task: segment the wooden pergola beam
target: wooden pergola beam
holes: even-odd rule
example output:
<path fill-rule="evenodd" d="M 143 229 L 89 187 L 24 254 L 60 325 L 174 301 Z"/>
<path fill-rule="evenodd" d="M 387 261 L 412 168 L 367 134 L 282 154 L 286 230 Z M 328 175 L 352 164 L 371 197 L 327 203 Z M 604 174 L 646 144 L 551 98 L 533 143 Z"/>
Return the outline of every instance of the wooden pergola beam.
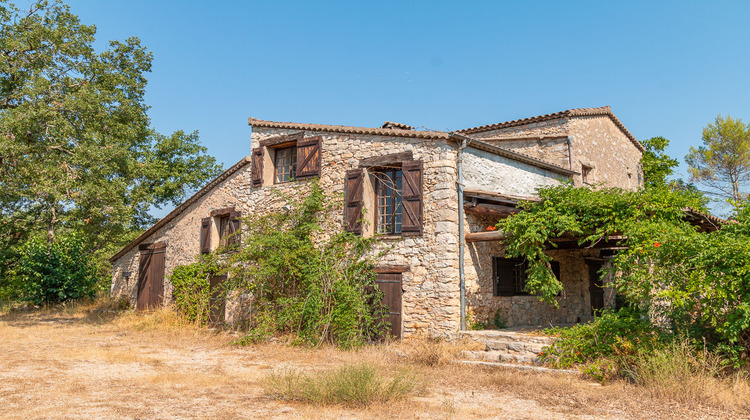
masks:
<path fill-rule="evenodd" d="M 493 216 L 506 217 L 512 214 L 518 213 L 520 210 L 515 207 L 496 204 L 478 203 L 480 204 L 465 204 L 464 207 L 465 212 L 473 214 L 482 215 L 489 215 Z"/>

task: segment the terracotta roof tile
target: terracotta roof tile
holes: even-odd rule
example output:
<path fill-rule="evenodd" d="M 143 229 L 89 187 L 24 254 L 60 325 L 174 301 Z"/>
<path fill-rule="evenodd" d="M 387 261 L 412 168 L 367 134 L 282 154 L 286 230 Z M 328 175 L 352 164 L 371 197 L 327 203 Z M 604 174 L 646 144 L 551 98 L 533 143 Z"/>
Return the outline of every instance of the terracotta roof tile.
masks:
<path fill-rule="evenodd" d="M 446 140 L 450 137 L 448 133 L 437 131 L 418 131 L 407 129 L 383 128 L 371 128 L 347 126 L 316 124 L 285 122 L 277 122 L 257 119 L 250 117 L 247 122 L 251 126 L 274 128 L 291 129 L 310 131 L 317 131 L 355 134 L 374 135 L 396 137 L 421 138 L 428 139 L 441 139 Z"/>
<path fill-rule="evenodd" d="M 559 112 L 521 119 L 459 130 L 457 132 L 468 135 L 470 134 L 505 128 L 530 124 L 543 121 L 565 118 L 584 116 L 608 116 L 613 122 L 631 141 L 640 151 L 644 151 L 643 146 L 614 114 L 609 106 L 595 108 L 583 108 L 571 109 Z"/>
<path fill-rule="evenodd" d="M 414 127 L 404 124 L 396 122 L 387 121 L 386 120 L 380 128 L 383 129 L 395 129 L 412 130 L 415 128 Z"/>

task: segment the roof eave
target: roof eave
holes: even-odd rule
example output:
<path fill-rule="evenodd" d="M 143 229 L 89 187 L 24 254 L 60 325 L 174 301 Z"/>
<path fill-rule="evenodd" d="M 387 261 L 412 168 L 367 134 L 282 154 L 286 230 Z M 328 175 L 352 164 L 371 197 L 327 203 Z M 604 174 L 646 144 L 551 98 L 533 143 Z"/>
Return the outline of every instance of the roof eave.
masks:
<path fill-rule="evenodd" d="M 202 188 L 149 228 L 111 257 L 109 261 L 113 263 L 128 252 L 137 245 L 175 218 L 191 205 L 206 194 L 212 189 L 251 162 L 251 156 L 246 156 L 234 165 L 212 180 Z"/>

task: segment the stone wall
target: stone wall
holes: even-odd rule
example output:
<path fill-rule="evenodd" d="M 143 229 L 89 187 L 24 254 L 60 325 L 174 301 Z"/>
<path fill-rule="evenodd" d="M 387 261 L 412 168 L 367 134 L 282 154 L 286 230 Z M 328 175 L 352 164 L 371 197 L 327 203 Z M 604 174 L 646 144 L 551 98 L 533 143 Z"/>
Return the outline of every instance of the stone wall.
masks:
<path fill-rule="evenodd" d="M 565 168 L 570 170 L 569 148 L 567 143 L 568 131 L 568 119 L 561 118 L 528 124 L 476 133 L 472 133 L 470 136 L 507 149 L 516 151 L 527 155 Z"/>
<path fill-rule="evenodd" d="M 338 206 L 327 217 L 328 229 L 342 229 L 344 181 L 346 170 L 358 167 L 360 159 L 411 150 L 414 160 L 423 160 L 423 210 L 424 234 L 420 236 L 383 236 L 376 252 L 385 252 L 378 265 L 404 265 L 409 267 L 403 275 L 403 328 L 405 336 L 419 331 L 431 334 L 443 334 L 458 330 L 460 320 L 458 272 L 458 201 L 455 184 L 456 176 L 456 148 L 446 141 L 423 139 L 316 132 L 304 136 L 321 135 L 321 186 Z M 198 252 L 201 218 L 208 216 L 212 210 L 234 206 L 245 215 L 263 214 L 280 208 L 285 204 L 277 193 L 286 195 L 303 194 L 308 181 L 300 181 L 278 184 L 265 182 L 263 187 L 253 189 L 250 176 L 250 164 L 219 185 L 141 243 L 162 242 L 167 243 L 166 258 L 165 299 L 171 299 L 170 275 L 175 266 L 192 262 Z M 136 247 L 114 263 L 112 296 L 128 296 L 135 302 L 137 287 L 139 254 Z M 251 137 L 251 147 L 257 147 L 261 139 L 300 132 L 295 130 L 255 128 Z M 369 208 L 365 214 L 374 218 L 374 209 Z M 132 275 L 126 280 L 122 274 L 128 270 Z M 321 234 L 324 238 L 331 230 L 325 230 Z"/>
<path fill-rule="evenodd" d="M 602 184 L 608 187 L 617 187 L 634 190 L 643 185 L 642 172 L 639 163 L 642 153 L 623 132 L 614 123 L 608 115 L 600 116 L 577 116 L 570 118 L 562 118 L 471 134 L 472 137 L 552 163 L 579 172 L 585 166 L 592 168 L 587 184 Z M 578 176 L 573 179 L 577 186 L 583 185 L 582 176 Z M 568 148 L 568 137 L 571 143 Z"/>
<path fill-rule="evenodd" d="M 243 168 L 219 184 L 209 193 L 205 195 L 179 214 L 172 220 L 141 242 L 143 244 L 162 242 L 166 243 L 165 260 L 165 300 L 169 301 L 172 296 L 172 286 L 168 279 L 175 267 L 193 262 L 195 256 L 199 254 L 199 244 L 201 219 L 209 216 L 212 210 L 235 206 L 242 210 L 241 202 L 236 195 L 242 191 L 250 188 L 250 165 L 245 165 Z M 136 302 L 139 265 L 140 260 L 138 246 L 136 246 L 113 263 L 113 273 L 111 291 L 112 297 L 128 297 L 134 306 Z M 216 245 L 217 241 L 212 239 L 212 245 Z M 217 231 L 216 227 L 212 225 L 212 230 Z M 124 276 L 129 273 L 129 277 Z"/>
<path fill-rule="evenodd" d="M 463 181 L 465 189 L 474 189 L 499 192 L 504 194 L 520 196 L 535 196 L 538 188 L 545 186 L 559 185 L 561 180 L 568 178 L 544 169 L 484 151 L 467 147 L 463 154 Z"/>
<path fill-rule="evenodd" d="M 609 187 L 618 187 L 631 190 L 639 189 L 643 184 L 642 170 L 639 163 L 642 153 L 631 141 L 613 122 L 608 116 L 579 116 L 571 119 L 568 125 L 572 143 L 574 170 L 581 171 L 581 164 L 593 168 L 590 175 L 589 184 L 602 184 Z"/>

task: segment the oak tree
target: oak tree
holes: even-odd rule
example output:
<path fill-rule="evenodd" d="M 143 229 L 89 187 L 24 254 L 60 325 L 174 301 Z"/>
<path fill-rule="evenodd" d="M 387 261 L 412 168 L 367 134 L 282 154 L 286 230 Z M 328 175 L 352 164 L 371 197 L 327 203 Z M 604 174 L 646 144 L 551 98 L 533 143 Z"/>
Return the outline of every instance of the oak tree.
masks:
<path fill-rule="evenodd" d="M 57 2 L 38 1 L 23 9 L 7 2 L 0 2 L 0 246 L 4 252 L 30 237 L 44 235 L 52 242 L 60 233 L 78 232 L 86 238 L 89 251 L 103 256 L 130 240 L 153 220 L 149 213 L 152 208 L 181 202 L 189 192 L 217 174 L 220 168 L 199 141 L 197 133 L 176 132 L 169 135 L 160 134 L 151 128 L 144 96 L 153 55 L 135 37 L 120 41 L 111 41 L 105 50 L 99 52 L 94 49 L 96 26 L 83 24 L 67 5 Z"/>

